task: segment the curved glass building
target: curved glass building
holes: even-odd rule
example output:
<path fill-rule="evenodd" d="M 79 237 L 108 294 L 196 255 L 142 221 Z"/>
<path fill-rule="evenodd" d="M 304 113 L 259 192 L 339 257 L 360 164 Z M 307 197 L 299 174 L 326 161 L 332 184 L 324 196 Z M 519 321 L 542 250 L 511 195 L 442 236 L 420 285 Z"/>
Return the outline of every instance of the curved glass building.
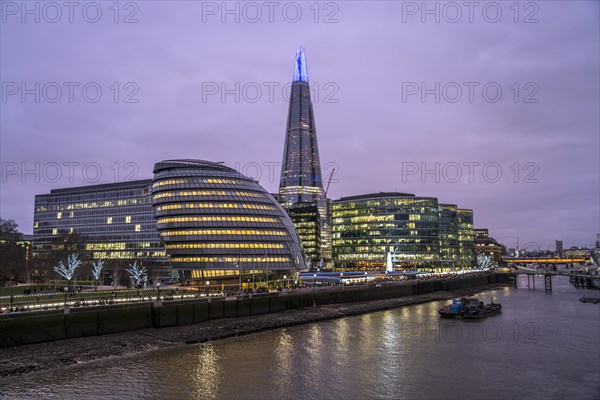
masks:
<path fill-rule="evenodd" d="M 174 269 L 184 272 L 185 280 L 205 284 L 210 279 L 211 285 L 237 283 L 247 285 L 266 286 L 266 282 L 274 280 L 304 268 L 304 263 L 299 238 L 288 215 L 274 198 L 255 181 L 222 164 L 199 160 L 167 160 L 155 164 L 152 188 L 153 206 L 158 229 Z"/>

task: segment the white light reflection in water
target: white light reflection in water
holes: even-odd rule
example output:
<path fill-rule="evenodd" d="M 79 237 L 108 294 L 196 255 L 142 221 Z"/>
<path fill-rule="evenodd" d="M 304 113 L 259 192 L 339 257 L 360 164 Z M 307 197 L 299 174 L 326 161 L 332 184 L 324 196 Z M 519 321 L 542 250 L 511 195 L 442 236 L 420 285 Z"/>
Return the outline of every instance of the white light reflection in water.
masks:
<path fill-rule="evenodd" d="M 213 343 L 207 343 L 198 347 L 197 364 L 191 376 L 195 398 L 202 399 L 214 399 L 218 397 L 218 393 L 221 383 L 220 379 L 221 375 L 220 357 L 216 353 Z"/>
<path fill-rule="evenodd" d="M 290 390 L 290 380 L 293 379 L 293 359 L 300 348 L 295 348 L 292 338 L 285 328 L 280 331 L 274 332 L 274 336 L 273 339 L 275 343 L 273 358 L 275 362 L 273 374 L 274 374 L 274 384 L 272 387 L 274 397 L 279 398 L 284 398 L 286 393 Z"/>

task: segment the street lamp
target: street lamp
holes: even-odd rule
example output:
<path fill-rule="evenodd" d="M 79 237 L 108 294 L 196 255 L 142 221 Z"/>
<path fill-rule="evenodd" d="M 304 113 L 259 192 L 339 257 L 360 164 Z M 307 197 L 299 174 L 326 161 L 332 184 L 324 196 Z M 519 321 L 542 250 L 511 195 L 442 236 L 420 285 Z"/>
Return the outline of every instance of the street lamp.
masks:
<path fill-rule="evenodd" d="M 316 280 L 317 274 L 313 274 L 314 280 L 313 288 L 314 287 L 316 287 Z"/>
<path fill-rule="evenodd" d="M 284 282 L 284 286 L 287 290 L 287 276 L 285 275 L 283 276 Z"/>
<path fill-rule="evenodd" d="M 157 282 L 156 286 L 157 288 L 157 301 L 160 300 L 160 282 Z"/>
<path fill-rule="evenodd" d="M 344 284 L 343 277 L 343 272 L 341 272 L 340 275 L 340 281 L 342 285 Z"/>

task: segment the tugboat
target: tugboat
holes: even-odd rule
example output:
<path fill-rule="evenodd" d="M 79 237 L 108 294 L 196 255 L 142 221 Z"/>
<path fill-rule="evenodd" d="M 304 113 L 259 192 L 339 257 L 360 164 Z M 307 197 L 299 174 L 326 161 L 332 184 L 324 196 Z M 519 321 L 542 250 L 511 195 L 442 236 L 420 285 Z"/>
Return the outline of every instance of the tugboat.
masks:
<path fill-rule="evenodd" d="M 478 319 L 497 314 L 501 312 L 502 306 L 493 302 L 493 299 L 490 304 L 485 304 L 477 298 L 464 298 L 458 299 L 454 298 L 451 304 L 437 310 L 441 317 L 445 318 L 468 319 Z"/>

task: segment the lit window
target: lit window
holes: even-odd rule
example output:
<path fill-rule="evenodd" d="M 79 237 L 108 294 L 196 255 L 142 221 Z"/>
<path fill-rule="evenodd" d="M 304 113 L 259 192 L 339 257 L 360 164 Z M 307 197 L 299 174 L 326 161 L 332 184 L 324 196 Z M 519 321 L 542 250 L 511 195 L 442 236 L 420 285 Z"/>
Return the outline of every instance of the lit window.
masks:
<path fill-rule="evenodd" d="M 141 226 L 140 224 L 136 224 L 135 226 L 135 230 L 136 232 L 140 232 L 141 230 Z"/>
<path fill-rule="evenodd" d="M 113 219 L 112 217 L 108 217 L 107 220 L 107 224 L 112 224 L 113 220 Z"/>
<path fill-rule="evenodd" d="M 125 222 L 127 223 L 131 223 L 131 216 L 126 216 L 125 218 Z"/>
<path fill-rule="evenodd" d="M 61 219 L 62 218 L 62 214 L 63 213 L 59 212 L 57 214 L 57 219 Z"/>
<path fill-rule="evenodd" d="M 55 227 L 53 230 L 52 228 L 52 233 L 53 235 L 57 235 L 57 230 Z"/>

